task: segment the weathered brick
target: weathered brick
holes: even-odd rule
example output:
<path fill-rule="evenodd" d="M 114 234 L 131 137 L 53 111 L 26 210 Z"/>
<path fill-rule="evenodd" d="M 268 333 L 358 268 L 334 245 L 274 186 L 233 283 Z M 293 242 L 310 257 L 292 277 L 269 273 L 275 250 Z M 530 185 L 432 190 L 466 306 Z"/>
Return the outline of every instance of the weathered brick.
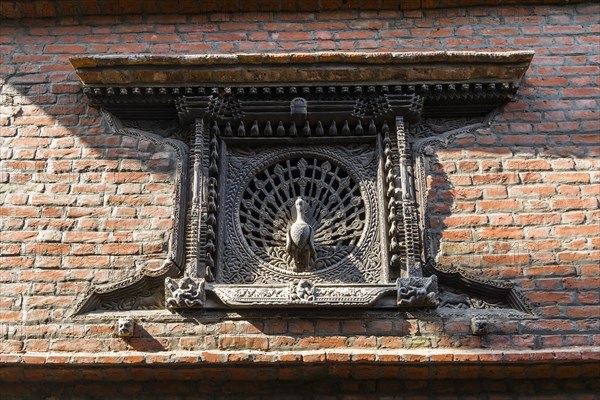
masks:
<path fill-rule="evenodd" d="M 251 336 L 228 336 L 224 335 L 219 338 L 219 348 L 224 349 L 239 349 L 262 350 L 267 350 L 269 346 L 269 342 L 267 337 Z"/>
<path fill-rule="evenodd" d="M 509 199 L 505 200 L 481 200 L 477 201 L 477 206 L 482 212 L 495 211 L 506 211 L 517 210 L 522 208 L 522 204 L 520 200 L 514 199 Z"/>
<path fill-rule="evenodd" d="M 0 156 L 0 201 L 0 282 L 0 318 L 5 322 L 35 324 L 38 331 L 15 329 L 23 335 L 19 340 L 4 339 L 3 350 L 33 352 L 61 351 L 61 356 L 2 354 L 2 361 L 59 363 L 74 362 L 73 352 L 126 349 L 145 353 L 80 356 L 80 363 L 228 363 L 297 363 L 276 372 L 283 380 L 327 376 L 298 367 L 299 362 L 325 366 L 340 376 L 359 378 L 349 382 L 331 382 L 331 387 L 359 390 L 389 388 L 388 393 L 433 392 L 456 398 L 456 387 L 485 387 L 500 398 L 510 388 L 502 381 L 476 383 L 481 377 L 517 374 L 528 378 L 510 389 L 534 392 L 532 370 L 523 366 L 471 365 L 456 369 L 457 362 L 542 362 L 569 357 L 553 350 L 542 354 L 530 349 L 600 345 L 597 321 L 599 240 L 598 183 L 598 59 L 595 55 L 598 4 L 497 6 L 481 0 L 484 7 L 451 8 L 461 2 L 327 1 L 300 2 L 182 2 L 169 5 L 172 15 L 161 15 L 160 2 L 84 2 L 76 7 L 70 2 L 4 2 L 0 33 L 0 74 L 10 78 L 1 95 L 0 134 L 4 140 Z M 506 105 L 493 125 L 454 139 L 436 153 L 439 164 L 431 180 L 431 225 L 440 235 L 438 262 L 472 269 L 479 276 L 513 280 L 532 302 L 540 303 L 537 321 L 520 321 L 512 328 L 494 323 L 495 332 L 482 339 L 471 337 L 467 322 L 420 330 L 414 319 L 403 321 L 360 314 L 295 318 L 284 313 L 260 322 L 246 322 L 246 314 L 220 314 L 221 324 L 203 314 L 194 322 L 140 321 L 148 335 L 125 342 L 112 337 L 112 319 L 99 325 L 72 318 L 71 313 L 92 282 L 110 283 L 166 251 L 173 212 L 173 176 L 151 170 L 171 165 L 168 153 L 152 160 L 154 149 L 133 139 L 107 133 L 96 110 L 88 107 L 67 59 L 78 54 L 260 52 L 375 49 L 383 51 L 414 50 L 478 50 L 492 47 L 536 50 L 536 55 L 514 100 Z M 107 372 L 70 370 L 59 376 L 56 369 L 17 371 L 0 368 L 2 379 L 68 379 L 68 373 L 96 380 L 163 376 L 174 380 L 177 375 L 163 367 L 134 374 L 118 368 Z M 229 385 L 238 393 L 250 396 L 260 380 L 274 378 L 269 371 L 253 367 L 208 370 L 203 376 L 193 369 L 179 370 L 199 390 L 208 390 L 197 378 L 242 379 L 247 383 Z M 568 380 L 574 385 L 580 375 L 595 377 L 592 370 L 560 364 L 536 372 L 557 381 Z M 98 396 L 142 393 L 143 385 L 93 386 Z M 381 363 L 414 362 L 455 361 L 455 365 L 436 369 L 412 366 L 384 370 Z M 164 383 L 153 386 L 158 396 L 181 386 Z M 201 356 L 179 354 L 179 350 L 214 349 Z M 23 384 L 8 394 L 27 398 L 29 388 Z M 418 352 L 429 345 L 447 349 L 427 356 Z M 80 396 L 88 395 L 90 386 L 78 384 L 72 387 Z M 439 385 L 429 379 L 462 379 L 461 383 Z M 344 363 L 367 363 L 377 360 L 380 365 L 350 368 Z M 221 13 L 195 14 L 194 7 L 206 7 Z M 467 354 L 451 356 L 460 345 L 470 348 Z M 50 17 L 13 22 L 9 19 L 36 16 Z M 509 349 L 517 352 L 488 353 L 487 349 Z M 576 349 L 580 358 L 594 353 Z M 584 389 L 581 381 L 569 395 Z M 362 350 L 335 350 L 350 345 Z M 377 355 L 375 348 L 394 349 Z M 409 347 L 416 349 L 415 354 L 400 351 Z M 231 12 L 245 6 L 247 13 Z M 17 86 L 19 93 L 4 95 Z"/>

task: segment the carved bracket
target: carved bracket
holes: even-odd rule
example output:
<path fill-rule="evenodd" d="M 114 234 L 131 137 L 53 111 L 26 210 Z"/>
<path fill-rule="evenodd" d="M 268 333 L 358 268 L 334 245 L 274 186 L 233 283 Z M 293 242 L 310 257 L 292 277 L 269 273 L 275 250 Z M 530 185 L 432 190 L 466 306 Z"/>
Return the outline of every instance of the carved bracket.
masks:
<path fill-rule="evenodd" d="M 188 276 L 180 279 L 166 278 L 165 283 L 165 290 L 166 306 L 171 309 L 184 308 L 198 308 L 204 306 L 205 302 L 205 279 L 196 279 Z"/>
<path fill-rule="evenodd" d="M 434 274 L 425 278 L 412 277 L 408 279 L 397 279 L 397 303 L 399 307 L 404 308 L 422 307 L 429 308 L 435 308 L 438 304 L 438 293 L 437 278 Z"/>

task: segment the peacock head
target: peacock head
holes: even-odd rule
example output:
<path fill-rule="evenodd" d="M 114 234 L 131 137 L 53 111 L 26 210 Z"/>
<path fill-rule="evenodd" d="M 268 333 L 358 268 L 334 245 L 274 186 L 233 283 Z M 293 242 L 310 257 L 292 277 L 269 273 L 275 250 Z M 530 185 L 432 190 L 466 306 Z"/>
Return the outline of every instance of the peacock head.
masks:
<path fill-rule="evenodd" d="M 306 209 L 307 207 L 307 203 L 300 197 L 298 197 L 295 202 L 295 206 L 298 213 L 298 214 L 302 214 Z"/>

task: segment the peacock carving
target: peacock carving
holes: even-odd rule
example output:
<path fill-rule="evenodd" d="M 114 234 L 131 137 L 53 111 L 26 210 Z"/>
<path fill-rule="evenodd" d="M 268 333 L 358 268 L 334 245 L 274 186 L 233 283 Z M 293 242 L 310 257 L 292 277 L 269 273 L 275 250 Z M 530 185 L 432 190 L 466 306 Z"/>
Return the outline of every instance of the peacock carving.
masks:
<path fill-rule="evenodd" d="M 286 243 L 286 251 L 292 256 L 294 263 L 294 272 L 306 272 L 314 258 L 315 251 L 313 233 L 313 228 L 306 221 L 305 214 L 307 210 L 307 203 L 300 197 L 295 201 L 296 219 L 287 232 Z"/>
<path fill-rule="evenodd" d="M 335 265 L 351 254 L 358 244 L 365 226 L 366 212 L 360 187 L 344 168 L 328 159 L 307 156 L 280 160 L 256 173 L 244 189 L 239 212 L 239 224 L 244 237 L 253 253 L 268 265 L 292 273 L 313 273 Z"/>

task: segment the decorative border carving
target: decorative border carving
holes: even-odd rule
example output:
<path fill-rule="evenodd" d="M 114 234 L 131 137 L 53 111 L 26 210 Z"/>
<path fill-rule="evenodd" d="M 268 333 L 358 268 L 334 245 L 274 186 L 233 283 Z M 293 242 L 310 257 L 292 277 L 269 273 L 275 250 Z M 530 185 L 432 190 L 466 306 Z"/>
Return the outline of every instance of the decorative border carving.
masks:
<path fill-rule="evenodd" d="M 216 142 L 219 128 L 215 126 L 211 132 L 202 118 L 196 120 L 195 135 L 193 139 L 192 152 L 193 162 L 192 203 L 189 222 L 188 247 L 187 259 L 189 266 L 186 274 L 190 276 L 203 278 L 210 282 L 214 280 L 214 269 L 217 197 L 218 151 Z"/>
<path fill-rule="evenodd" d="M 337 101 L 339 111 L 345 109 L 358 119 L 367 118 L 366 111 L 379 123 L 387 119 L 393 121 L 395 116 L 392 110 L 411 98 L 421 102 L 412 105 L 412 110 L 422 112 L 425 118 L 466 118 L 486 115 L 512 99 L 518 90 L 519 82 L 494 81 L 482 81 L 459 84 L 447 83 L 430 84 L 424 83 L 390 85 L 366 84 L 342 86 L 334 85 L 281 86 L 259 85 L 254 87 L 216 86 L 191 86 L 169 87 L 143 86 L 131 88 L 100 85 L 84 86 L 83 93 L 90 99 L 91 105 L 104 108 L 119 118 L 139 120 L 179 120 L 182 126 L 186 127 L 194 123 L 195 119 L 201 116 L 207 120 L 224 121 L 244 121 L 245 125 L 251 126 L 254 120 L 245 119 L 245 115 L 253 115 L 261 107 L 269 106 L 274 115 L 290 114 L 288 101 L 279 110 L 270 106 L 277 105 L 278 100 L 265 100 L 265 96 L 280 98 L 299 95 L 318 104 L 318 99 L 326 96 Z M 404 115 L 408 125 L 418 122 L 419 116 L 411 117 Z M 352 125 L 357 121 L 348 121 Z M 309 119 L 312 112 L 308 110 Z M 315 113 L 317 119 L 322 117 Z"/>
<path fill-rule="evenodd" d="M 362 307 L 375 305 L 382 297 L 394 295 L 397 287 L 393 284 L 385 285 L 381 284 L 377 285 L 347 285 L 319 283 L 308 280 L 299 280 L 286 284 L 264 285 L 213 285 L 212 290 L 217 297 L 231 306 L 242 307 L 262 307 L 266 306 L 273 307 L 319 307 L 326 306 L 331 307 L 358 306 Z"/>
<path fill-rule="evenodd" d="M 416 171 L 415 183 L 420 197 L 419 203 L 421 232 L 423 232 L 423 242 L 426 261 L 423 267 L 424 274 L 430 276 L 436 276 L 441 284 L 450 285 L 465 292 L 492 301 L 501 301 L 510 307 L 523 313 L 535 316 L 535 310 L 528 300 L 515 288 L 513 283 L 495 280 L 473 275 L 460 268 L 452 266 L 440 266 L 434 261 L 437 251 L 433 243 L 432 232 L 426 224 L 429 219 L 429 206 L 426 181 L 425 158 L 432 155 L 436 146 L 446 147 L 458 136 L 474 132 L 483 127 L 491 125 L 499 110 L 495 111 L 484 117 L 479 118 L 475 117 L 470 118 L 450 119 L 443 121 L 427 121 L 412 130 L 413 154 Z M 442 296 L 440 300 L 443 306 L 447 300 Z"/>
<path fill-rule="evenodd" d="M 421 245 L 416 206 L 416 201 L 414 188 L 413 163 L 410 150 L 410 145 L 407 139 L 407 133 L 404 127 L 404 122 L 402 117 L 396 117 L 396 132 L 391 139 L 393 144 L 395 138 L 398 159 L 397 166 L 398 172 L 395 179 L 400 181 L 400 192 L 396 194 L 397 212 L 401 209 L 405 248 L 405 267 L 409 277 L 420 277 L 422 273 L 421 270 Z"/>
<path fill-rule="evenodd" d="M 169 243 L 169 253 L 166 261 L 157 269 L 144 268 L 133 276 L 124 280 L 110 284 L 91 287 L 80 304 L 76 308 L 76 315 L 102 310 L 107 311 L 119 311 L 137 309 L 156 309 L 164 307 L 164 302 L 161 288 L 166 277 L 175 276 L 182 272 L 185 255 L 185 219 L 181 217 L 185 212 L 187 205 L 188 177 L 188 148 L 186 144 L 179 140 L 164 138 L 155 134 L 135 129 L 123 128 L 121 123 L 104 110 L 102 114 L 114 134 L 125 135 L 149 141 L 155 145 L 171 147 L 175 152 L 177 159 L 175 175 L 174 206 L 174 226 Z"/>

